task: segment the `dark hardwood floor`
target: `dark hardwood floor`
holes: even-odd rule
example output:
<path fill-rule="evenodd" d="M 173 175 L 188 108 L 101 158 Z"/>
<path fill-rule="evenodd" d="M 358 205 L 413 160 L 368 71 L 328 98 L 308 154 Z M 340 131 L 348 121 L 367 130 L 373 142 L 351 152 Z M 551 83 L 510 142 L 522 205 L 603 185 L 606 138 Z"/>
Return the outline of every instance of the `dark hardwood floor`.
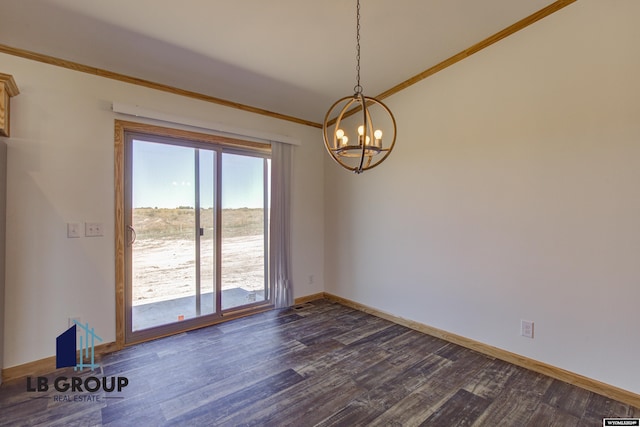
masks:
<path fill-rule="evenodd" d="M 59 370 L 48 375 L 49 392 L 27 392 L 27 379 L 16 380 L 0 386 L 0 426 L 159 426 L 168 425 L 191 426 L 383 426 L 602 426 L 603 417 L 640 417 L 640 410 L 587 391 L 332 302 L 320 300 L 285 310 L 273 311 L 138 345 L 104 356 L 98 371 Z M 96 380 L 83 381 L 87 378 L 125 377 L 129 383 L 119 392 L 59 392 L 54 389 L 55 378 L 79 376 L 83 386 L 96 387 Z M 32 378 L 31 389 L 36 388 L 36 378 Z"/>

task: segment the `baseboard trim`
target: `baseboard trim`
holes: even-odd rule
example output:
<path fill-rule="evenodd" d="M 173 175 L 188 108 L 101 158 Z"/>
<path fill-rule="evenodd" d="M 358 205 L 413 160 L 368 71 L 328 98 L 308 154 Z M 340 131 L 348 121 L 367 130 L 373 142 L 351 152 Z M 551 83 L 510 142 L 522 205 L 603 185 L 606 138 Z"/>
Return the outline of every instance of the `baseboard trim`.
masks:
<path fill-rule="evenodd" d="M 324 293 L 324 298 L 329 300 L 415 330 L 444 340 L 470 349 L 478 352 L 548 376 L 610 398 L 640 408 L 640 395 L 581 375 L 573 372 L 538 361 L 452 333 L 382 311 L 351 300 L 328 293 Z"/>
<path fill-rule="evenodd" d="M 295 305 L 303 304 L 308 302 L 325 298 L 325 293 L 321 292 L 322 293 L 318 293 L 298 298 L 295 299 L 294 304 Z"/>
<path fill-rule="evenodd" d="M 34 376 L 50 374 L 56 371 L 56 356 L 52 356 L 46 358 L 8 368 L 2 369 L 2 383 L 30 376 Z M 111 342 L 95 346 L 94 349 L 96 360 L 99 362 L 101 355 L 112 352 L 118 349 L 118 348 L 115 342 Z"/>

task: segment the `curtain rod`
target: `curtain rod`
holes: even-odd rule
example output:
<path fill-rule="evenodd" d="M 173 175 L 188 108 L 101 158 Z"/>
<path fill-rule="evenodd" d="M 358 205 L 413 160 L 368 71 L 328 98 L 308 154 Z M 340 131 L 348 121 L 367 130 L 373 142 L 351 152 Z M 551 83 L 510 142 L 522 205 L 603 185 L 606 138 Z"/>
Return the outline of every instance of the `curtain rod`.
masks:
<path fill-rule="evenodd" d="M 253 139 L 263 142 L 276 142 L 299 146 L 302 145 L 299 139 L 287 136 L 265 132 L 238 128 L 216 123 L 191 118 L 175 116 L 171 114 L 157 111 L 134 105 L 130 105 L 118 102 L 112 102 L 112 112 L 121 114 L 166 122 L 174 124 L 184 125 L 201 129 Z"/>

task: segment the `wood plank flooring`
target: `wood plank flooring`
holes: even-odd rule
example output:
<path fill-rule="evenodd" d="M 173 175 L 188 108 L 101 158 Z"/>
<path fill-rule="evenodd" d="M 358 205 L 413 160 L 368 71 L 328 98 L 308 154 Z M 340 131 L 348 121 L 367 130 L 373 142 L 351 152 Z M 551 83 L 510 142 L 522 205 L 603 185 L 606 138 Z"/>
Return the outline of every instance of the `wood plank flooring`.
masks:
<path fill-rule="evenodd" d="M 602 426 L 603 417 L 640 417 L 640 410 L 573 386 L 326 300 L 318 300 L 285 310 L 273 311 L 138 345 L 104 356 L 99 370 L 74 373 L 72 369 L 59 370 L 47 376 L 50 390 L 46 392 L 27 392 L 26 378 L 0 385 L 0 426 L 388 426 Z M 120 392 L 59 392 L 53 389 L 55 379 L 61 377 L 126 377 L 129 384 Z"/>

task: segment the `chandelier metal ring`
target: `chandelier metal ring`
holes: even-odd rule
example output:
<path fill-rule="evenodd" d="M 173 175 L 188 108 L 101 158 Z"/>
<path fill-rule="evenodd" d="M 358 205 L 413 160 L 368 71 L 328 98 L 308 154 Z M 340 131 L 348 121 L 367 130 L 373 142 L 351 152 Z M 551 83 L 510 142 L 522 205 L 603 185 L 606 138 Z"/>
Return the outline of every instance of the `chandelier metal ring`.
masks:
<path fill-rule="evenodd" d="M 395 118 L 390 110 L 382 101 L 366 96 L 361 93 L 357 93 L 353 95 L 341 98 L 331 106 L 325 116 L 323 127 L 323 137 L 326 149 L 333 159 L 340 165 L 346 169 L 359 174 L 378 165 L 387 158 L 395 146 L 396 138 L 396 123 Z M 380 129 L 375 127 L 372 118 L 371 107 L 377 107 L 387 115 L 388 123 L 387 129 L 391 129 L 391 135 L 384 138 L 384 145 Z M 355 116 L 351 121 L 355 121 L 359 124 L 358 129 L 362 128 L 353 142 L 343 133 L 339 132 L 343 123 L 348 121 L 351 115 L 362 117 L 359 122 Z M 339 109 L 338 115 L 334 117 L 334 113 Z"/>

